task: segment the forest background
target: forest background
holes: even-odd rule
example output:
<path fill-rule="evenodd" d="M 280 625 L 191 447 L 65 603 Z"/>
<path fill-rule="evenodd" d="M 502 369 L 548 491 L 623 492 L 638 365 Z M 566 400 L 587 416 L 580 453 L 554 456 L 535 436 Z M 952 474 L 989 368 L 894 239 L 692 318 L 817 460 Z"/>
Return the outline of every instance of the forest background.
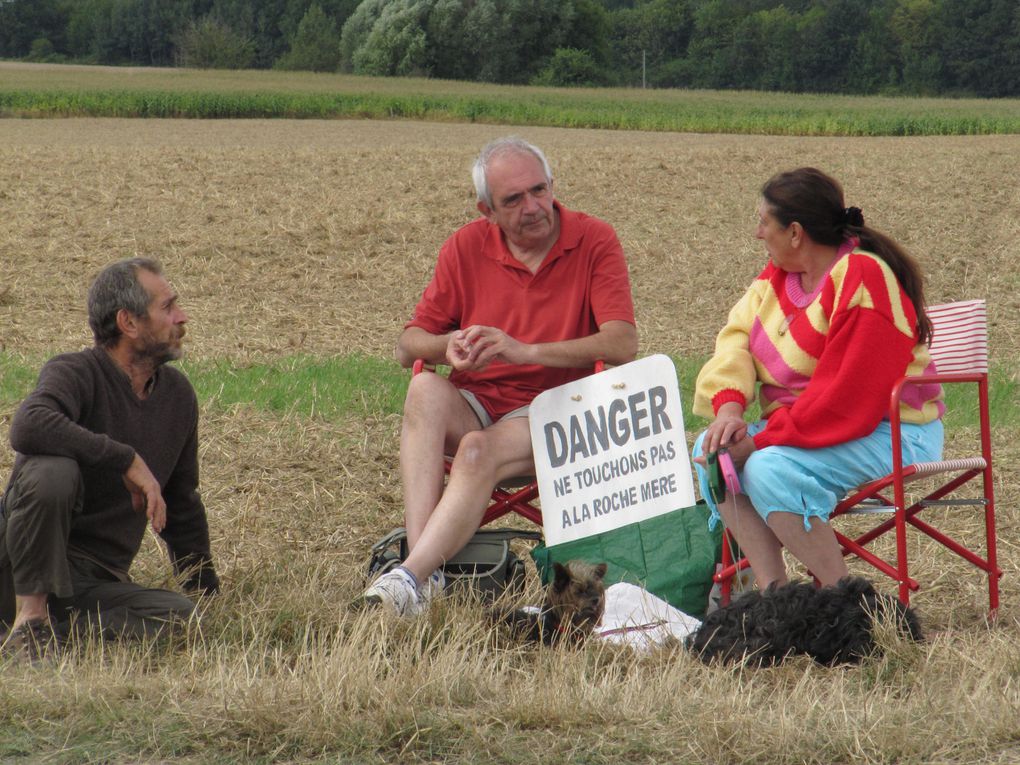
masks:
<path fill-rule="evenodd" d="M 515 84 L 779 90 L 792 92 L 999 97 L 1020 96 L 1020 4 L 1011 0 L 0 0 L 0 57 L 35 61 L 233 69 L 266 68 L 409 76 Z"/>

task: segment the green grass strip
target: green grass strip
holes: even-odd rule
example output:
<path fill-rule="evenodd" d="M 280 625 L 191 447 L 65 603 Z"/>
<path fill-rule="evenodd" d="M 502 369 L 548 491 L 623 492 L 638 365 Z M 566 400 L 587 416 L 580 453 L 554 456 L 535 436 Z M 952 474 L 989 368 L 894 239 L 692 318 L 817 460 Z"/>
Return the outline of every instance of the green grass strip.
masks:
<path fill-rule="evenodd" d="M 206 405 L 223 408 L 245 405 L 269 412 L 332 419 L 344 416 L 382 416 L 400 413 L 410 373 L 389 360 L 358 354 L 328 358 L 305 356 L 287 357 L 270 363 L 242 364 L 226 361 L 181 363 L 181 367 L 192 381 L 200 400 Z M 1020 373 L 1016 367 L 1000 363 L 993 366 L 989 395 L 992 422 L 997 426 L 1020 427 Z M 8 353 L 0 353 L 0 407 L 10 410 L 31 391 L 37 376 L 39 363 Z M 955 385 L 947 387 L 947 428 L 978 426 L 976 385 Z M 690 431 L 701 430 L 708 422 L 691 414 L 694 383 L 704 359 L 674 359 L 678 375 L 685 426 Z M 749 414 L 757 417 L 757 408 Z"/>
<path fill-rule="evenodd" d="M 211 90 L 200 87 L 177 89 L 167 85 L 145 89 L 0 86 L 0 117 L 232 118 L 349 118 L 404 119 L 620 130 L 826 136 L 902 136 L 1020 134 L 1020 100 L 955 102 L 951 100 L 684 91 L 638 91 L 481 87 L 414 88 L 416 80 L 403 80 L 406 89 L 369 92 L 359 83 L 357 89 L 329 92 L 257 90 Z"/>
<path fill-rule="evenodd" d="M 208 364 L 183 363 L 181 367 L 189 376 L 201 401 L 221 408 L 241 404 L 276 413 L 294 413 L 305 416 L 332 419 L 345 415 L 368 416 L 393 414 L 401 412 L 410 373 L 400 369 L 394 362 L 361 355 L 325 359 L 299 356 L 287 358 L 271 363 L 238 366 L 227 362 Z"/>

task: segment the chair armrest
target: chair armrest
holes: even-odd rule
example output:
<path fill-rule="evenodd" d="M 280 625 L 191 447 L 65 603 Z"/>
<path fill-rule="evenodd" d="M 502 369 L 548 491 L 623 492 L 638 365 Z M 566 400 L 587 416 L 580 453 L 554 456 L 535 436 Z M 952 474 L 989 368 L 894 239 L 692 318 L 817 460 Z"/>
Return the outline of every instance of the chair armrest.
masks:
<path fill-rule="evenodd" d="M 889 417 L 891 428 L 894 472 L 902 469 L 902 448 L 900 407 L 904 388 L 909 385 L 965 383 L 974 383 L 978 385 L 982 423 L 982 449 L 985 454 L 990 454 L 990 442 L 986 424 L 987 418 L 987 381 L 988 375 L 985 371 L 976 373 L 941 373 L 907 376 L 900 378 L 893 387 L 890 397 Z"/>
<path fill-rule="evenodd" d="M 419 358 L 414 361 L 412 367 L 412 376 L 417 375 L 424 371 L 436 371 L 436 365 L 429 364 L 423 359 Z M 602 359 L 597 359 L 594 365 L 594 373 L 599 373 L 605 370 L 606 365 Z"/>
<path fill-rule="evenodd" d="M 413 363 L 411 368 L 412 372 L 412 376 L 416 376 L 422 372 L 427 371 L 435 373 L 439 373 L 439 364 L 430 363 L 418 357 Z"/>

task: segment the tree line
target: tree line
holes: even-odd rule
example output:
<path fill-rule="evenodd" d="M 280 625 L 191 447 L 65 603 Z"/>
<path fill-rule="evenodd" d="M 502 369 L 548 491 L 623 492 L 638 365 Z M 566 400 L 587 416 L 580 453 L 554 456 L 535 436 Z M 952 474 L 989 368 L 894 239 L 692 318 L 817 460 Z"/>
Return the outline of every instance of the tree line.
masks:
<path fill-rule="evenodd" d="M 0 0 L 0 58 L 126 65 L 336 71 L 385 76 L 400 75 L 513 84 L 741 89 L 805 92 L 1003 97 L 1020 95 L 1020 4 L 1013 0 Z"/>

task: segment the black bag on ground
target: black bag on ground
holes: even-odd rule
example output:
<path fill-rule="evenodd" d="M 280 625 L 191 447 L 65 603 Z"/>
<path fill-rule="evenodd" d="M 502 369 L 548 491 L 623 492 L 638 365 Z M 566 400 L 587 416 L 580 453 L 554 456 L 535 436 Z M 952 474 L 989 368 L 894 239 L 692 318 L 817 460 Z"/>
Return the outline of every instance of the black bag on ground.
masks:
<path fill-rule="evenodd" d="M 507 529 L 480 529 L 465 546 L 443 566 L 447 590 L 460 589 L 476 592 L 489 601 L 495 600 L 506 590 L 521 591 L 525 582 L 525 561 L 512 551 L 510 545 L 514 539 L 542 542 L 542 532 L 535 530 Z M 367 568 L 367 579 L 370 583 L 379 575 L 399 565 L 408 555 L 406 530 L 399 526 L 373 545 Z"/>

